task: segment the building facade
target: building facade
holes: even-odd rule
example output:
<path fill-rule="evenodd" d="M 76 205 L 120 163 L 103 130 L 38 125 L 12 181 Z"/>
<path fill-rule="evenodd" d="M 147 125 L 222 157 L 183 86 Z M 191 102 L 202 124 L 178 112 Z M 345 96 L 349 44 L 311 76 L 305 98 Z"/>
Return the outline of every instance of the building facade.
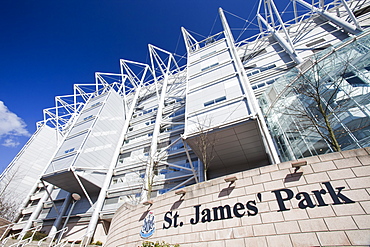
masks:
<path fill-rule="evenodd" d="M 38 123 L 38 130 L 1 176 L 2 187 L 18 193 L 15 203 L 20 216 L 12 229 L 23 234 L 37 225 L 52 238 L 64 229 L 63 236 L 70 241 L 89 243 L 92 239 L 105 242 L 113 215 L 122 204 L 138 205 L 161 194 L 222 176 L 310 156 L 336 151 L 331 144 L 325 128 L 319 133 L 313 129 L 324 121 L 318 117 L 309 125 L 298 121 L 297 115 L 304 111 L 308 117 L 317 115 L 311 111 L 318 104 L 305 98 L 297 88 L 310 92 L 304 85 L 306 81 L 317 81 L 321 86 L 320 102 L 326 102 L 328 115 L 332 115 L 334 130 L 343 133 L 337 138 L 343 150 L 368 147 L 369 125 L 369 38 L 368 34 L 370 3 L 366 1 L 334 1 L 326 5 L 319 3 L 312 5 L 302 0 L 294 1 L 293 8 L 295 15 L 293 21 L 283 21 L 273 1 L 260 1 L 257 17 L 260 31 L 257 35 L 236 42 L 221 8 L 222 31 L 203 40 L 195 39 L 188 30 L 182 28 L 187 54 L 187 64 L 179 67 L 172 53 L 149 44 L 150 65 L 120 59 L 121 73 L 96 73 L 96 82 L 92 84 L 75 84 L 71 95 L 55 97 L 56 106 L 44 110 L 44 120 Z M 300 106 L 295 112 L 293 106 Z M 332 81 L 338 82 L 334 88 Z"/>

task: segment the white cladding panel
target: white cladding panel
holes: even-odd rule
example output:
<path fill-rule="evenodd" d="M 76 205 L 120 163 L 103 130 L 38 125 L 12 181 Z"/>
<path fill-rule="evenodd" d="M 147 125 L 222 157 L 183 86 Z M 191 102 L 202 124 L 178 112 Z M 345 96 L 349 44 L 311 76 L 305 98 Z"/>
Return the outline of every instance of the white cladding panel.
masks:
<path fill-rule="evenodd" d="M 68 155 L 66 156 L 53 159 L 50 166 L 48 168 L 45 173 L 46 174 L 56 171 L 64 170 L 69 169 L 70 166 L 75 158 L 76 152 L 75 152 Z"/>
<path fill-rule="evenodd" d="M 79 118 L 78 121 L 73 127 L 69 135 L 67 136 L 71 136 L 75 134 L 85 130 L 89 128 L 90 128 L 91 124 L 92 124 L 95 117 L 93 117 L 87 120 L 83 120 L 83 118 Z"/>
<path fill-rule="evenodd" d="M 190 55 L 188 60 L 188 64 L 191 64 L 198 61 L 200 59 L 205 59 L 210 56 L 211 56 L 216 52 L 220 51 L 227 48 L 226 40 L 224 39 L 223 39 L 210 44 L 209 44 L 205 47 L 202 48 L 202 49 L 195 52 Z"/>
<path fill-rule="evenodd" d="M 81 149 L 83 145 L 85 140 L 89 134 L 89 130 L 95 122 L 98 116 L 101 109 L 104 106 L 103 101 L 107 98 L 108 94 L 106 93 L 91 100 L 85 105 L 83 110 L 76 120 L 76 122 L 61 145 L 54 158 L 54 159 L 48 168 L 45 173 L 47 174 L 56 171 L 69 169 L 77 155 L 77 151 Z"/>
<path fill-rule="evenodd" d="M 2 176 L 0 182 L 2 187 L 4 185 L 8 185 L 4 194 L 5 196 L 11 193 L 11 198 L 8 200 L 15 201 L 17 205 L 21 203 L 31 191 L 32 186 L 37 182 L 40 176 L 55 152 L 57 147 L 57 136 L 59 135 L 56 130 L 51 128 L 45 125 L 39 128 L 9 166 Z"/>
<path fill-rule="evenodd" d="M 118 141 L 121 134 L 124 122 L 124 112 L 123 103 L 120 96 L 114 91 L 112 91 L 107 99 L 105 104 L 87 139 L 85 144 L 79 157 L 75 164 L 76 167 L 108 167 L 112 158 L 115 148 L 119 145 Z"/>
<path fill-rule="evenodd" d="M 109 94 L 96 120 L 92 126 L 92 128 L 87 137 L 73 165 L 77 168 L 81 168 L 78 173 L 79 176 L 99 186 L 104 182 L 105 176 L 105 170 L 102 169 L 108 168 L 112 160 L 117 158 L 115 155 L 116 148 L 122 144 L 118 142 L 125 122 L 124 115 L 124 109 L 123 102 L 119 94 L 112 90 Z M 92 170 L 87 170 L 84 168 L 95 168 Z"/>
<path fill-rule="evenodd" d="M 199 131 L 200 125 L 203 130 L 211 127 L 215 127 L 227 125 L 240 119 L 247 117 L 250 113 L 242 88 L 241 80 L 236 75 L 236 69 L 229 50 L 227 47 L 226 40 L 222 39 L 206 46 L 195 52 L 189 55 L 188 69 L 187 94 L 187 98 L 186 111 L 187 115 L 185 131 L 186 135 Z"/>
<path fill-rule="evenodd" d="M 237 77 L 233 77 L 228 79 L 208 86 L 192 92 L 188 94 L 188 98 L 190 99 L 187 104 L 187 109 L 189 113 L 204 109 L 205 108 L 204 103 L 217 99 L 224 96 L 226 97 L 226 100 L 233 99 L 242 96 L 242 91 L 239 83 L 239 79 Z"/>
<path fill-rule="evenodd" d="M 246 117 L 249 115 L 246 105 L 246 101 L 238 101 L 228 104 L 223 104 L 218 106 L 213 107 L 210 110 L 197 115 L 189 116 L 187 120 L 187 133 L 193 133 L 201 130 L 198 128 L 205 129 L 216 127 L 230 123 Z"/>
<path fill-rule="evenodd" d="M 46 172 L 46 174 L 56 171 L 62 171 L 69 170 L 71 166 L 78 168 L 95 168 L 100 169 L 108 167 L 114 155 L 114 151 L 119 144 L 118 142 L 124 123 L 124 111 L 122 99 L 113 89 L 112 91 L 89 101 L 84 108 L 72 129 L 64 141 Z M 94 184 L 102 182 L 103 176 L 86 172 L 79 172 L 79 175 L 90 181 L 94 180 Z M 99 181 L 96 181 L 99 176 Z"/>
<path fill-rule="evenodd" d="M 216 65 L 215 66 L 195 75 L 190 75 L 190 70 L 189 72 L 188 89 L 191 90 L 198 87 L 205 85 L 211 82 L 232 74 L 235 70 L 234 65 L 230 63 Z"/>

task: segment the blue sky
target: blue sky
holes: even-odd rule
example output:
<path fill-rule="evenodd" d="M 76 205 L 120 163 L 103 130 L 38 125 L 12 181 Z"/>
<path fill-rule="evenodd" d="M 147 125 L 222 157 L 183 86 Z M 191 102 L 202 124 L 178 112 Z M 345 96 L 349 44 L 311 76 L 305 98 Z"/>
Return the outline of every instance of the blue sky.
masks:
<path fill-rule="evenodd" d="M 147 47 L 149 43 L 164 49 L 182 55 L 186 53 L 180 30 L 182 26 L 189 30 L 205 36 L 222 30 L 218 12 L 219 7 L 238 16 L 251 20 L 255 15 L 258 0 L 156 0 L 93 0 L 65 1 L 35 0 L 22 0 L 16 1 L 4 0 L 0 12 L 0 153 L 0 172 L 6 167 L 36 129 L 35 122 L 42 120 L 42 109 L 54 106 L 54 96 L 71 94 L 73 83 L 93 83 L 95 72 L 119 72 L 119 59 L 122 58 L 140 62 L 148 62 L 148 54 Z M 230 14 L 226 14 L 231 26 L 236 30 L 243 27 L 245 23 Z"/>

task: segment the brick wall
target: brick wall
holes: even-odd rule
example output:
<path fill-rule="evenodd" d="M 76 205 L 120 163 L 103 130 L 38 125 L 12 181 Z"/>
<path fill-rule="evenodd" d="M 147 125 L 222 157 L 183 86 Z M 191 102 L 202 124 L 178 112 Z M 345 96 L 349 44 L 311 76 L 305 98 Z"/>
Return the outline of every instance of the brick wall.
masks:
<path fill-rule="evenodd" d="M 1 237 L 7 229 L 7 225 L 11 224 L 11 222 L 5 219 L 0 217 L 0 239 Z"/>
<path fill-rule="evenodd" d="M 366 246 L 370 245 L 370 148 L 366 148 L 306 158 L 298 161 L 308 161 L 306 165 L 295 171 L 290 162 L 267 166 L 233 174 L 238 179 L 232 184 L 225 182 L 225 176 L 184 188 L 187 193 L 183 196 L 170 192 L 154 199 L 152 206 L 132 206 L 125 204 L 118 209 L 112 221 L 106 246 L 140 246 L 143 241 L 163 241 L 174 244 L 178 243 L 181 247 L 194 246 L 230 246 L 234 247 L 241 246 L 318 246 L 349 245 Z M 153 235 L 146 240 L 139 235 L 143 225 L 143 219 L 152 212 L 155 217 L 155 230 Z M 199 210 L 199 219 L 197 223 L 196 211 Z"/>

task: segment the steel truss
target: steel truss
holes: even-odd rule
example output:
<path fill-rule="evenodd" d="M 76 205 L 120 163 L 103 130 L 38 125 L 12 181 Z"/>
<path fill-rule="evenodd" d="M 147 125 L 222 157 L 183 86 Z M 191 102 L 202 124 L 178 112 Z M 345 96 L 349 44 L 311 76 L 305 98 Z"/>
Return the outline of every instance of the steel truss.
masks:
<path fill-rule="evenodd" d="M 146 65 L 147 71 L 151 74 L 146 80 L 142 80 L 142 89 L 135 99 L 130 101 L 134 111 L 127 113 L 127 122 L 129 126 L 134 125 L 136 120 L 133 117 L 135 110 L 141 109 L 142 99 L 154 98 L 154 104 L 157 108 L 152 120 L 155 124 L 149 134 L 151 135 L 148 157 L 147 161 L 141 160 L 135 167 L 139 168 L 144 166 L 145 171 L 144 176 L 144 182 L 135 186 L 122 186 L 122 191 L 126 187 L 133 191 L 141 191 L 141 201 L 149 199 L 152 191 L 157 191 L 152 187 L 166 186 L 166 190 L 172 190 L 185 185 L 192 181 L 198 182 L 199 173 L 193 164 L 190 157 L 190 150 L 185 153 L 185 147 L 180 151 L 184 156 L 188 158 L 191 169 L 184 164 L 174 164 L 166 161 L 170 155 L 169 150 L 174 146 L 182 142 L 180 136 L 183 132 L 183 128 L 180 126 L 179 133 L 172 132 L 179 136 L 169 144 L 168 137 L 162 134 L 163 129 L 169 129 L 173 126 L 183 125 L 184 122 L 175 121 L 171 116 L 180 110 L 185 107 L 185 99 L 186 71 L 182 71 L 180 67 L 178 66 L 173 54 L 149 44 L 150 61 L 151 65 Z M 165 166 L 189 172 L 186 175 L 182 174 L 168 178 L 154 175 L 154 170 Z M 129 76 L 138 80 L 138 72 L 134 72 L 129 66 L 124 66 Z M 123 168 L 116 168 L 118 174 L 122 175 L 133 170 L 127 170 Z M 127 196 L 127 199 L 133 203 L 138 202 L 135 197 Z M 163 140 L 167 140 L 168 145 L 158 147 Z M 121 153 L 130 148 L 129 145 L 123 145 Z M 126 140 L 130 141 L 130 135 L 126 135 Z M 174 181 L 181 181 L 173 183 L 173 186 L 167 187 Z M 170 102 L 178 102 L 170 106 Z M 112 191 L 119 191 L 118 188 Z M 129 98 L 129 93 L 125 96 Z"/>
<path fill-rule="evenodd" d="M 303 0 L 293 0 L 292 12 L 294 13 L 294 19 L 286 21 L 284 21 L 273 0 L 260 0 L 257 13 L 257 19 L 260 32 L 257 34 L 235 44 L 237 48 L 242 46 L 245 50 L 245 55 L 252 54 L 266 47 L 269 43 L 262 37 L 271 34 L 273 37 L 297 65 L 298 64 L 302 63 L 303 59 L 298 53 L 295 46 L 301 36 L 307 32 L 308 24 L 304 20 L 318 15 L 339 29 L 341 29 L 350 34 L 357 34 L 363 30 L 360 25 L 351 8 L 352 1 L 338 0 L 334 0 L 324 4 L 324 1 L 312 1 L 312 3 L 308 3 Z M 294 28 L 298 31 L 291 32 L 290 27 L 293 25 L 297 26 Z M 344 7 L 340 9 L 341 5 Z"/>

